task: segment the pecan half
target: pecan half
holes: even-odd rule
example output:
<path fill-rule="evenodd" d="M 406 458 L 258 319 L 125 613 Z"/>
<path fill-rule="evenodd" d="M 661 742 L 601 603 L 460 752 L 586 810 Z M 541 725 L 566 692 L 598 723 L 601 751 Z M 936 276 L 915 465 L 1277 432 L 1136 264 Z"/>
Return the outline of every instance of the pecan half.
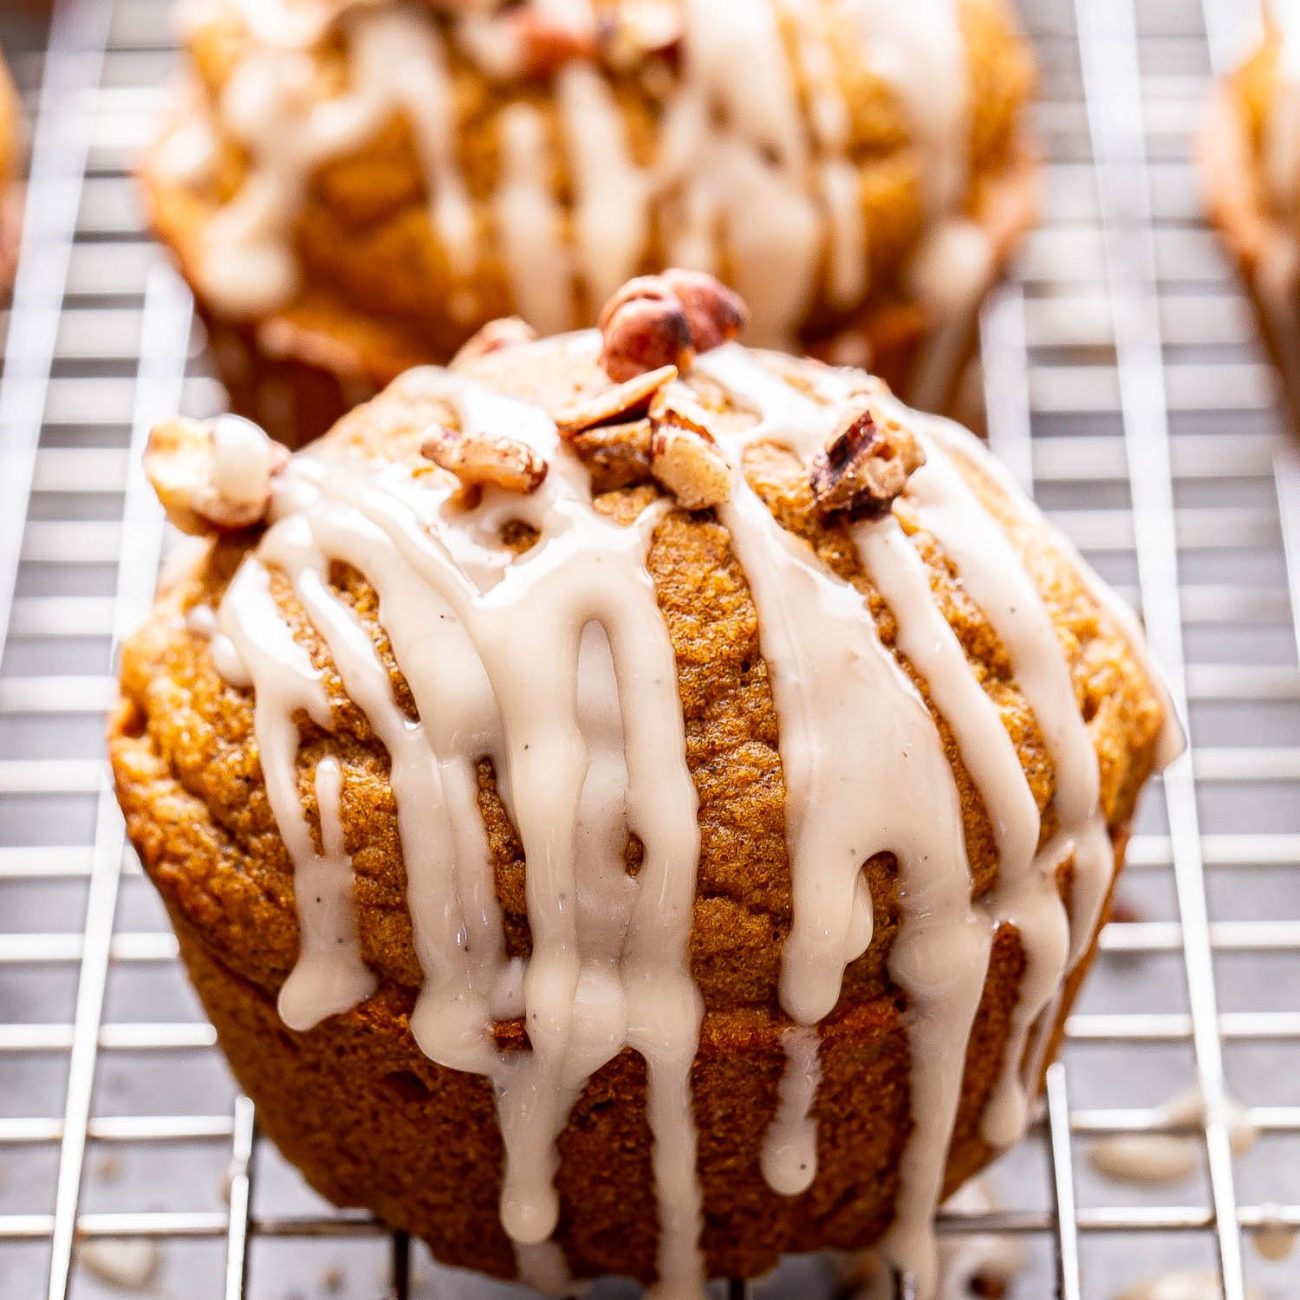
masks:
<path fill-rule="evenodd" d="M 565 23 L 554 17 L 523 7 L 506 12 L 502 20 L 511 26 L 519 54 L 519 65 L 524 76 L 540 78 L 552 76 L 566 64 L 577 59 L 591 59 L 599 54 L 599 33 L 595 23 Z"/>
<path fill-rule="evenodd" d="M 181 531 L 193 535 L 238 531 L 263 522 L 270 504 L 274 478 L 290 460 L 287 449 L 271 440 L 259 426 L 234 415 L 227 415 L 210 422 L 178 418 L 153 428 L 143 459 L 144 470 L 170 521 Z"/>
<path fill-rule="evenodd" d="M 669 365 L 633 377 L 622 383 L 607 387 L 573 402 L 556 412 L 555 421 L 561 436 L 567 438 L 584 430 L 614 423 L 621 423 L 644 415 L 648 410 L 652 399 L 658 391 L 677 377 L 677 368 Z"/>
<path fill-rule="evenodd" d="M 501 435 L 467 435 L 461 431 L 435 424 L 430 427 L 421 451 L 422 455 L 453 474 L 467 487 L 496 486 L 508 491 L 526 494 L 534 492 L 543 483 L 549 468 L 547 461 L 523 442 Z"/>
<path fill-rule="evenodd" d="M 650 420 L 645 418 L 625 423 L 600 425 L 576 433 L 570 443 L 590 472 L 592 489 L 596 494 L 647 482 L 652 476 L 651 454 L 652 428 Z"/>
<path fill-rule="evenodd" d="M 656 395 L 650 409 L 651 435 L 651 469 L 655 479 L 671 492 L 681 506 L 688 510 L 706 509 L 725 503 L 731 496 L 731 468 L 713 436 L 702 421 L 702 412 L 682 394 L 665 389 Z"/>
<path fill-rule="evenodd" d="M 685 371 L 692 364 L 695 354 L 684 309 L 680 301 L 653 278 L 643 277 L 629 282 L 606 305 L 600 316 L 602 339 L 601 364 L 613 380 L 622 381 L 668 365 Z"/>
<path fill-rule="evenodd" d="M 453 367 L 461 362 L 492 354 L 507 348 L 534 341 L 538 333 L 522 318 L 514 316 L 489 321 L 470 338 L 457 352 L 450 363 Z"/>
<path fill-rule="evenodd" d="M 687 370 L 698 353 L 709 351 L 734 338 L 743 326 L 746 314 L 743 300 L 711 276 L 672 268 L 659 275 L 638 277 L 624 284 L 605 304 L 598 319 L 603 341 L 601 363 L 614 380 L 625 380 L 641 372 L 668 365 Z"/>
<path fill-rule="evenodd" d="M 871 406 L 866 403 L 854 404 L 823 452 L 815 457 L 810 478 L 815 505 L 824 516 L 836 516 L 854 520 L 880 517 L 889 511 L 894 500 L 904 491 L 908 477 L 926 461 L 924 453 L 911 431 L 894 421 L 877 422 Z"/>
<path fill-rule="evenodd" d="M 713 350 L 736 338 L 746 322 L 748 311 L 742 298 L 710 274 L 670 267 L 661 277 L 683 306 L 695 353 L 702 354 Z"/>

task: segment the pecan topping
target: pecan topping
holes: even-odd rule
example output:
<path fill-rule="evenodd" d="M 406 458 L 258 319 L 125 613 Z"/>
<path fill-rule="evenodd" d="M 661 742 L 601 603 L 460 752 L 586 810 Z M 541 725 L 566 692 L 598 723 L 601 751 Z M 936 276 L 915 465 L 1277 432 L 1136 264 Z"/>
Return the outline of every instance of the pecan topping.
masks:
<path fill-rule="evenodd" d="M 683 371 L 691 365 L 696 354 L 715 349 L 736 336 L 744 324 L 746 312 L 741 299 L 712 276 L 672 268 L 659 275 L 638 277 L 624 284 L 605 305 L 598 319 L 603 338 L 601 363 L 612 378 L 620 381 L 661 366 L 674 365 Z"/>
<path fill-rule="evenodd" d="M 422 455 L 453 474 L 467 487 L 490 485 L 509 491 L 526 494 L 535 491 L 545 479 L 549 467 L 547 462 L 525 443 L 502 435 L 467 435 L 463 432 L 435 424 L 430 426 L 426 440 L 421 448 Z"/>
<path fill-rule="evenodd" d="M 746 322 L 747 310 L 742 299 L 712 275 L 673 267 L 663 273 L 662 278 L 683 306 L 695 353 L 702 354 L 713 350 L 736 338 Z"/>
<path fill-rule="evenodd" d="M 143 459 L 145 473 L 172 524 L 184 532 L 193 535 L 238 531 L 263 522 L 271 502 L 273 480 L 290 460 L 287 449 L 271 440 L 259 426 L 231 414 L 210 423 L 180 418 L 153 428 Z"/>
<path fill-rule="evenodd" d="M 495 353 L 506 348 L 534 341 L 537 337 L 536 331 L 520 317 L 514 316 L 494 320 L 487 323 L 463 344 L 450 363 L 454 367 L 459 363 Z"/>
<path fill-rule="evenodd" d="M 891 420 L 878 425 L 869 403 L 851 406 L 837 433 L 813 462 L 811 482 L 815 504 L 823 515 L 856 519 L 879 518 L 889 511 L 894 500 L 901 494 L 910 475 L 925 463 L 925 455 L 911 431 Z"/>
<path fill-rule="evenodd" d="M 667 384 L 676 379 L 678 372 L 674 366 L 669 365 L 641 374 L 636 374 L 625 382 L 608 387 L 572 403 L 557 412 L 555 419 L 560 435 L 567 438 L 584 430 L 641 417 L 646 413 L 655 394 Z"/>
<path fill-rule="evenodd" d="M 650 420 L 644 418 L 626 423 L 601 425 L 583 430 L 572 437 L 571 444 L 590 472 L 593 492 L 597 494 L 646 482 L 652 477 L 651 457 L 652 429 Z"/>
<path fill-rule="evenodd" d="M 525 76 L 539 78 L 552 76 L 566 64 L 577 59 L 591 59 L 599 54 L 599 32 L 594 23 L 566 23 L 553 16 L 537 12 L 534 8 L 520 8 L 506 13 L 502 21 L 508 24 L 517 47 L 520 69 Z"/>
<path fill-rule="evenodd" d="M 712 435 L 701 420 L 702 411 L 680 393 L 665 389 L 656 395 L 650 410 L 651 432 L 651 469 L 655 478 L 672 493 L 682 507 L 688 510 L 707 509 L 724 503 L 730 498 L 731 468 Z"/>

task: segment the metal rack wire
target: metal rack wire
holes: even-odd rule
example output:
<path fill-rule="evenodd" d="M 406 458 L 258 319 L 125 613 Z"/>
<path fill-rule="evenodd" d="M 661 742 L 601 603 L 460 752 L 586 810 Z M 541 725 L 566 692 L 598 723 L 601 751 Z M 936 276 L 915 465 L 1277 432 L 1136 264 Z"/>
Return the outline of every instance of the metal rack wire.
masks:
<path fill-rule="evenodd" d="M 1033 1248 L 1016 1295 L 1104 1300 L 1142 1277 L 1191 1259 L 1221 1270 L 1225 1300 L 1245 1300 L 1247 1275 L 1277 1297 L 1300 1295 L 1300 1262 L 1263 1266 L 1246 1242 L 1266 1222 L 1300 1226 L 1300 1008 L 1286 991 L 1300 973 L 1300 444 L 1287 434 L 1243 297 L 1200 222 L 1188 147 L 1212 69 L 1228 60 L 1251 14 L 1231 0 L 1027 0 L 1022 4 L 1044 68 L 1040 125 L 1047 153 L 1046 216 L 1013 281 L 986 307 L 981 329 L 988 436 L 1090 558 L 1143 609 L 1155 650 L 1191 720 L 1192 752 L 1167 773 L 1132 841 L 1127 889 L 1143 916 L 1106 933 L 1099 968 L 1049 1082 L 1044 1119 L 1011 1163 L 1007 1210 L 945 1216 L 946 1233 L 1014 1233 Z M 165 0 L 68 0 L 57 5 L 47 46 L 19 60 L 34 129 L 24 253 L 9 313 L 0 394 L 0 1298 L 117 1295 L 89 1263 L 98 1242 L 159 1242 L 151 1287 L 235 1299 L 301 1294 L 499 1296 L 494 1285 L 432 1271 L 427 1258 L 362 1214 L 335 1211 L 308 1196 L 256 1136 L 252 1105 L 235 1094 L 177 969 L 175 944 L 129 852 L 98 754 L 114 644 L 144 614 L 164 540 L 160 516 L 140 482 L 138 446 L 152 419 L 181 405 L 200 415 L 216 404 L 185 292 L 139 231 L 128 170 L 169 61 Z M 1095 1137 L 1170 1127 L 1156 1105 L 1177 1083 L 1196 1080 L 1206 1096 L 1205 1178 L 1175 1201 L 1100 1180 L 1083 1157 Z M 1234 1160 L 1229 1141 L 1228 1081 L 1262 1138 L 1251 1156 Z M 806 1297 L 825 1279 L 778 1273 L 768 1294 Z"/>

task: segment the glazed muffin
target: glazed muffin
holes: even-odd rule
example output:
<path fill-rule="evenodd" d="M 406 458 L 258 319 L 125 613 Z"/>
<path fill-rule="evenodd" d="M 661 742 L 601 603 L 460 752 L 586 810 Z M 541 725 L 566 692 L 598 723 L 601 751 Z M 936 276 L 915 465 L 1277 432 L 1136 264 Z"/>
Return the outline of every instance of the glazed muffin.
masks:
<path fill-rule="evenodd" d="M 1300 9 L 1277 3 L 1267 6 L 1263 37 L 1257 47 L 1216 89 L 1202 142 L 1202 169 L 1209 213 L 1240 269 L 1255 302 L 1262 328 L 1286 381 L 1292 402 L 1300 402 L 1300 75 Z"/>
<path fill-rule="evenodd" d="M 742 304 L 709 277 L 677 271 L 629 283 L 604 308 L 602 329 L 533 342 L 517 321 L 487 329 L 447 368 L 415 368 L 296 457 L 236 416 L 157 429 L 146 466 L 174 522 L 209 541 L 126 649 L 110 752 L 130 836 L 170 912 L 189 973 L 264 1129 L 322 1194 L 422 1236 L 442 1261 L 547 1286 L 608 1273 L 659 1281 L 667 1295 L 698 1296 L 704 1275 L 759 1276 L 784 1252 L 879 1244 L 929 1292 L 936 1203 L 1018 1136 L 1101 927 L 1141 786 L 1179 737 L 1131 619 L 967 432 L 904 407 L 867 373 L 741 347 Z"/>
<path fill-rule="evenodd" d="M 628 276 L 678 263 L 718 273 L 747 297 L 753 315 L 748 342 L 870 363 L 896 387 L 934 409 L 943 403 L 972 342 L 975 306 L 1033 215 L 1035 192 L 1023 116 L 1033 70 L 1004 0 L 936 0 L 917 14 L 885 0 L 628 0 L 420 5 L 340 0 L 198 0 L 183 7 L 187 77 L 141 170 L 153 225 L 195 290 L 234 407 L 292 445 L 316 434 L 410 365 L 446 361 L 486 320 L 517 313 L 544 334 L 580 327 Z"/>

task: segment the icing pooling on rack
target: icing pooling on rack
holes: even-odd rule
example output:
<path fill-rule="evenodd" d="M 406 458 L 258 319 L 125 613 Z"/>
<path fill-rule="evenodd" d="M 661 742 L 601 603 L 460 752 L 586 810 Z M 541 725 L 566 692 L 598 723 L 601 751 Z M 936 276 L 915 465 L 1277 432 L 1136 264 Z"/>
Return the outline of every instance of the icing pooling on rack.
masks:
<path fill-rule="evenodd" d="M 690 1078 L 704 1008 L 686 961 L 699 843 L 673 653 L 647 568 L 647 549 L 666 500 L 623 528 L 594 513 L 587 474 L 544 412 L 452 373 L 427 369 L 401 380 L 452 405 L 465 431 L 504 432 L 529 444 L 552 468 L 532 497 L 489 491 L 467 512 L 438 475 L 414 481 L 405 467 L 340 462 L 325 448 L 299 455 L 278 482 L 272 525 L 222 601 L 213 659 L 233 682 L 252 687 L 268 795 L 297 874 L 303 945 L 290 1012 L 300 1028 L 342 1007 L 337 972 L 365 972 L 349 906 L 331 912 L 334 971 L 316 965 L 304 887 L 325 868 L 346 905 L 346 860 L 335 818 L 341 773 L 315 773 L 322 846 L 314 845 L 299 798 L 297 711 L 331 727 L 322 681 L 271 599 L 270 571 L 282 574 L 327 648 L 347 694 L 388 750 L 421 985 L 411 1027 L 433 1061 L 493 1080 L 506 1154 L 500 1210 L 530 1277 L 556 1277 L 556 1141 L 590 1076 L 626 1048 L 644 1057 L 660 1226 L 658 1271 L 664 1296 L 701 1294 L 700 1204 Z M 1035 683 L 1070 677 L 1050 619 L 999 525 L 949 461 L 983 455 L 936 425 L 920 429 L 931 464 L 915 476 L 911 504 L 1002 635 L 1057 762 L 1059 836 L 1040 850 L 1038 813 L 1007 732 L 935 602 L 923 565 L 897 517 L 853 526 L 863 569 L 894 613 L 900 652 L 926 684 L 988 809 L 1002 864 L 996 888 L 973 903 L 960 800 L 938 726 L 923 696 L 879 635 L 864 596 L 778 523 L 742 473 L 746 449 L 768 441 L 808 460 L 833 429 L 853 381 L 825 370 L 810 397 L 735 344 L 701 358 L 697 368 L 758 416 L 747 429 L 717 432 L 734 468 L 732 500 L 718 511 L 749 584 L 778 715 L 794 905 L 780 978 L 787 1068 L 759 1164 L 777 1191 L 797 1195 L 815 1177 L 819 1023 L 836 1004 L 844 971 L 871 944 L 872 906 L 862 866 L 880 852 L 896 857 L 903 922 L 888 959 L 891 976 L 906 994 L 914 1131 L 901 1160 L 901 1187 L 886 1250 L 930 1292 L 935 1274 L 932 1225 L 995 925 L 1010 920 L 1021 932 L 1031 970 L 1020 996 L 1035 1015 L 1047 1002 L 1069 958 L 1065 914 L 1051 881 L 1057 860 L 1080 847 L 1095 815 L 1096 756 L 1076 751 L 1064 698 Z M 508 960 L 477 792 L 477 764 L 492 761 L 500 795 L 524 846 L 532 957 Z M 335 560 L 365 575 L 416 709 L 403 712 L 371 637 L 327 582 Z M 537 528 L 538 543 L 513 562 L 492 540 L 512 518 Z M 491 1026 L 523 1015 L 533 1050 L 499 1052 Z M 630 833 L 645 846 L 640 873 L 628 876 L 623 855 Z M 1092 926 L 1091 893 L 1076 891 L 1080 935 Z M 996 568 L 1004 582 L 980 599 L 975 590 Z M 594 356 L 595 336 L 581 335 L 570 346 Z M 1038 613 L 1007 612 L 1007 591 Z"/>
<path fill-rule="evenodd" d="M 589 62 L 571 62 L 555 76 L 559 159 L 538 124 L 516 114 L 501 121 L 501 165 L 489 204 L 516 306 L 542 331 L 569 324 L 575 299 L 594 309 L 645 260 L 652 230 L 660 230 L 670 262 L 706 270 L 726 269 L 750 305 L 755 342 L 788 344 L 803 320 L 822 265 L 831 302 L 849 311 L 869 289 L 865 222 L 857 164 L 851 155 L 851 118 L 837 79 L 829 32 L 836 17 L 824 0 L 684 0 L 681 72 L 662 109 L 656 160 L 642 167 L 631 157 L 624 115 L 604 74 Z M 450 39 L 491 79 L 510 79 L 521 70 L 523 53 L 502 17 L 476 12 L 437 20 L 393 4 L 302 6 L 236 0 L 257 44 L 238 64 L 215 111 L 222 126 L 249 151 L 250 169 L 242 189 L 209 223 L 198 273 L 207 298 L 230 316 L 262 315 L 286 303 L 298 289 L 293 229 L 313 172 L 328 160 L 359 150 L 396 113 L 411 125 L 437 234 L 458 296 L 468 293 L 485 248 L 456 159 L 459 134 L 446 46 Z M 925 159 L 927 226 L 906 275 L 936 315 L 968 306 L 982 291 L 992 267 L 988 242 L 953 235 L 976 229 L 960 218 L 966 182 L 968 73 L 955 0 L 845 0 L 845 14 L 861 35 L 864 62 L 897 93 Z M 330 99 L 311 86 L 313 45 L 335 27 L 344 34 L 348 86 Z M 550 173 L 562 159 L 573 189 L 569 233 L 547 213 L 560 203 Z M 590 0 L 561 4 L 534 0 L 535 7 L 579 28 L 594 23 Z M 190 22 L 221 10 L 208 0 Z"/>

